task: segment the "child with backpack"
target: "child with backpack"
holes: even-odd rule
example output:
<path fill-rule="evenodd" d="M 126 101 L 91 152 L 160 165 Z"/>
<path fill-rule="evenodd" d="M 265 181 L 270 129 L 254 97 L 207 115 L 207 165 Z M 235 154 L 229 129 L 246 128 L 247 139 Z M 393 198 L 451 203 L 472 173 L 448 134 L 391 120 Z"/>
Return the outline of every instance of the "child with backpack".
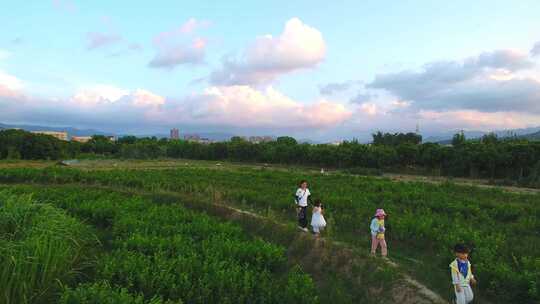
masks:
<path fill-rule="evenodd" d="M 456 298 L 456 304 L 467 304 L 472 302 L 474 297 L 473 290 L 472 292 L 471 284 L 476 284 L 476 281 L 472 273 L 471 268 L 471 264 L 468 258 L 470 251 L 468 247 L 463 244 L 458 244 L 454 246 L 454 251 L 456 258 L 450 265 L 452 281 L 454 287 Z"/>

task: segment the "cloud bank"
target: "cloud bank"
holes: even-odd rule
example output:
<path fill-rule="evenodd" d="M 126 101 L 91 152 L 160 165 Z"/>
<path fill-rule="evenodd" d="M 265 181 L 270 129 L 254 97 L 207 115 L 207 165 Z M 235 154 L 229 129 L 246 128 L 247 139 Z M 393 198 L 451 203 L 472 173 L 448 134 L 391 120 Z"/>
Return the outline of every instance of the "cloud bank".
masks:
<path fill-rule="evenodd" d="M 533 47 L 530 52 L 531 54 L 531 56 L 539 56 L 540 54 L 540 41 L 538 41 Z"/>
<path fill-rule="evenodd" d="M 490 51 L 461 61 L 436 62 L 425 65 L 420 71 L 406 71 L 377 75 L 373 81 L 367 85 L 368 89 L 385 90 L 401 100 L 410 101 L 412 106 L 417 109 L 425 109 L 442 111 L 447 110 L 474 110 L 484 112 L 501 112 L 506 111 L 529 112 L 540 114 L 540 80 L 523 73 L 536 65 L 527 54 L 509 50 Z"/>
<path fill-rule="evenodd" d="M 32 96 L 22 96 L 23 87 L 19 80 L 7 74 L 0 74 L 0 88 L 7 87 L 8 91 L 0 90 L 0 103 L 3 110 L 0 114 L 0 121 L 31 121 L 35 123 L 54 124 L 60 122 L 77 126 L 91 127 L 102 126 L 111 128 L 133 129 L 151 127 L 167 127 L 177 125 L 208 126 L 231 128 L 255 128 L 271 130 L 294 131 L 306 129 L 319 130 L 341 124 L 351 118 L 352 112 L 343 105 L 323 99 L 307 104 L 293 99 L 271 87 L 257 89 L 247 86 L 218 86 L 210 87 L 179 99 L 169 99 L 142 88 L 131 90 L 112 85 L 98 84 L 81 87 L 68 98 L 60 99 L 49 99 Z"/>

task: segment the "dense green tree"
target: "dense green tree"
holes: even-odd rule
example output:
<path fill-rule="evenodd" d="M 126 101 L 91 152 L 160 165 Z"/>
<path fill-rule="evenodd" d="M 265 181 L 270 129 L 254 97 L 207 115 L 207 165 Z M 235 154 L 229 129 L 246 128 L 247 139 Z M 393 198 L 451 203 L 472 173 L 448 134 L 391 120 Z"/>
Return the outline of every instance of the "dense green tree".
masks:
<path fill-rule="evenodd" d="M 462 177 L 505 178 L 518 180 L 523 183 L 536 180 L 534 167 L 540 162 L 540 142 L 533 142 L 515 137 L 500 139 L 493 134 L 488 134 L 479 140 L 467 141 L 462 133 L 454 135 L 452 147 L 433 143 L 420 144 L 422 138 L 413 133 L 402 134 L 380 133 L 373 134 L 374 145 L 361 144 L 356 140 L 343 142 L 339 145 L 317 144 L 298 144 L 294 138 L 285 136 L 278 138 L 274 141 L 255 144 L 247 141 L 241 137 L 233 137 L 230 142 L 202 143 L 192 141 L 159 139 L 155 137 L 139 138 L 132 136 L 123 136 L 115 142 L 103 136 L 94 136 L 86 143 L 62 141 L 51 136 L 30 133 L 20 130 L 2 130 L 0 134 L 0 159 L 53 159 L 72 158 L 89 155 L 103 155 L 110 157 L 141 159 L 154 159 L 163 157 L 212 160 L 228 160 L 244 162 L 256 162 L 307 165 L 334 168 L 344 168 L 357 167 L 398 170 L 403 167 L 425 169 L 437 174 Z"/>
<path fill-rule="evenodd" d="M 494 133 L 490 133 L 483 135 L 481 139 L 481 142 L 485 144 L 497 144 L 499 140 L 498 141 L 498 136 Z"/>
<path fill-rule="evenodd" d="M 137 141 L 137 137 L 135 136 L 124 136 L 119 138 L 118 137 L 117 143 L 121 145 L 128 144 L 133 144 Z"/>
<path fill-rule="evenodd" d="M 411 143 L 406 143 L 399 144 L 396 148 L 396 150 L 400 164 L 406 166 L 412 166 L 418 158 L 418 150 L 419 152 L 418 146 Z"/>
<path fill-rule="evenodd" d="M 373 144 L 378 145 L 397 146 L 406 143 L 416 145 L 420 144 L 422 141 L 422 136 L 418 134 L 414 133 L 383 133 L 379 131 L 376 133 L 372 134 L 373 140 Z"/>
<path fill-rule="evenodd" d="M 297 141 L 293 137 L 285 136 L 281 136 L 283 137 L 278 137 L 276 141 L 278 145 L 285 145 L 292 146 L 297 145 Z"/>
<path fill-rule="evenodd" d="M 83 152 L 99 154 L 104 155 L 111 155 L 119 151 L 119 146 L 115 143 L 105 136 L 101 135 L 94 135 L 89 141 L 83 144 L 82 149 Z"/>
<path fill-rule="evenodd" d="M 461 133 L 457 133 L 453 136 L 452 143 L 453 146 L 456 147 L 463 145 L 466 142 L 466 138 L 463 132 L 459 132 Z"/>

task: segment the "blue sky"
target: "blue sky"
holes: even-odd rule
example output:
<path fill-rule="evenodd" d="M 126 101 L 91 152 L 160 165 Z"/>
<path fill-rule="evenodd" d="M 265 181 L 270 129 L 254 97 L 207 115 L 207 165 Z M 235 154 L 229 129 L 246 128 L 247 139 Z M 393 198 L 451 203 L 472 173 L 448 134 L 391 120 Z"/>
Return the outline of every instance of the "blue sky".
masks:
<path fill-rule="evenodd" d="M 409 131 L 418 123 L 431 133 L 462 129 L 483 130 L 540 126 L 540 74 L 537 66 L 540 50 L 534 46 L 540 39 L 540 1 L 473 1 L 339 1 L 270 1 L 155 1 L 151 2 L 113 1 L 38 0 L 3 4 L 0 33 L 0 122 L 26 123 L 99 128 L 107 131 L 141 133 L 163 131 L 175 126 L 191 131 L 224 131 L 242 134 L 288 134 L 319 139 L 362 138 L 374 130 Z"/>

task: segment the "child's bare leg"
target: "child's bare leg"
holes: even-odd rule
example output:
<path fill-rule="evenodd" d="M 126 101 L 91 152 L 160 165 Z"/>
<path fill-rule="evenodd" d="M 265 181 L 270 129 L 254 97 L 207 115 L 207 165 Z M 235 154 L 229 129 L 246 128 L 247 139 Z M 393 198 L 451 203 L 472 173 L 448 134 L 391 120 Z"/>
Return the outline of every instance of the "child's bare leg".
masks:
<path fill-rule="evenodd" d="M 381 246 L 381 252 L 383 257 L 386 257 L 388 253 L 387 250 L 387 245 L 385 239 L 381 239 L 380 241 L 379 239 L 379 242 Z"/>
<path fill-rule="evenodd" d="M 374 255 L 376 254 L 376 250 L 378 246 L 378 240 L 375 235 L 374 237 L 372 234 L 372 241 L 371 250 L 371 254 Z"/>

